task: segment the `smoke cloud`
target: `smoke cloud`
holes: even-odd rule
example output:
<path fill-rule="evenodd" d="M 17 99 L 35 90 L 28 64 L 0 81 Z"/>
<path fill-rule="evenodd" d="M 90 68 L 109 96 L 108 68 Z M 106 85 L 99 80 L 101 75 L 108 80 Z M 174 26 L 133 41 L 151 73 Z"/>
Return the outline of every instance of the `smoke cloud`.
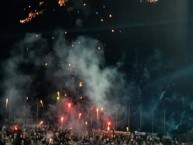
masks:
<path fill-rule="evenodd" d="M 12 52 L 11 50 L 10 58 L 5 62 L 4 73 L 4 96 L 8 97 L 13 104 L 8 104 L 12 111 L 13 117 L 16 110 L 25 112 L 24 114 L 30 114 L 29 111 L 26 113 L 22 107 L 26 100 L 25 101 L 27 95 L 31 101 L 39 103 L 40 98 L 48 103 L 52 104 L 50 108 L 50 113 L 57 111 L 58 106 L 62 105 L 53 106 L 54 102 L 56 102 L 56 92 L 60 91 L 60 97 L 64 99 L 68 96 L 75 97 L 70 100 L 77 101 L 81 96 L 87 100 L 90 100 L 93 106 L 102 107 L 107 110 L 106 108 L 112 108 L 111 104 L 113 99 L 118 97 L 118 91 L 123 87 L 123 75 L 119 73 L 116 67 L 109 67 L 105 66 L 104 53 L 102 49 L 102 44 L 97 40 L 82 36 L 73 41 L 69 41 L 65 39 L 64 32 L 60 30 L 53 33 L 51 40 L 46 36 L 38 34 L 26 34 L 23 40 L 16 44 Z M 36 103 L 29 104 L 27 105 L 32 105 L 30 109 L 34 108 L 31 114 L 37 115 Z M 58 110 L 57 114 L 62 114 L 62 110 Z M 48 108 L 51 105 L 45 104 Z M 44 114 L 50 115 L 48 112 Z M 37 106 L 37 107 L 41 107 L 41 105 Z"/>
<path fill-rule="evenodd" d="M 129 78 L 126 86 L 125 83 L 125 75 L 119 72 L 119 65 L 113 67 L 106 64 L 104 56 L 105 52 L 101 43 L 97 40 L 84 36 L 80 36 L 73 40 L 69 40 L 65 38 L 65 34 L 62 30 L 54 31 L 51 37 L 43 34 L 27 34 L 16 43 L 10 53 L 10 58 L 2 62 L 3 74 L 3 80 L 2 87 L 4 99 L 8 98 L 9 100 L 7 112 L 10 119 L 15 116 L 28 115 L 37 119 L 46 116 L 49 120 L 54 119 L 59 121 L 59 117 L 70 111 L 64 107 L 68 102 L 72 103 L 71 113 L 74 115 L 70 117 L 72 122 L 77 125 L 78 114 L 81 113 L 81 118 L 86 120 L 90 117 L 91 111 L 96 118 L 96 107 L 103 108 L 106 115 L 115 122 L 116 118 L 118 125 L 124 127 L 130 125 L 131 129 L 139 129 L 140 118 L 142 122 L 142 130 L 150 131 L 153 119 L 154 131 L 159 131 L 164 132 L 164 116 L 165 118 L 165 132 L 169 133 L 174 132 L 183 132 L 187 130 L 193 131 L 191 125 L 192 117 L 192 100 L 189 94 L 179 91 L 179 83 L 185 76 L 190 75 L 191 66 L 181 71 L 173 68 L 171 64 L 166 65 L 161 52 L 157 51 L 142 64 L 139 56 L 136 60 L 132 70 L 138 75 Z M 57 92 L 60 92 L 60 101 L 57 100 Z M 44 101 L 44 107 L 41 106 L 40 99 Z M 164 69 L 171 70 L 164 72 Z M 29 100 L 25 100 L 28 95 Z"/>

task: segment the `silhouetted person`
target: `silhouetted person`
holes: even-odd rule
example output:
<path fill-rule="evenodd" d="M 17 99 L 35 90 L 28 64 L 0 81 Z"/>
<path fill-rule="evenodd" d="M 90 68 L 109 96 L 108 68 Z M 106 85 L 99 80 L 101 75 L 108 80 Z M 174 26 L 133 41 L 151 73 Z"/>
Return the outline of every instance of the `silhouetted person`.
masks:
<path fill-rule="evenodd" d="M 21 132 L 19 131 L 16 136 L 16 138 L 15 145 L 22 145 L 22 143 Z"/>

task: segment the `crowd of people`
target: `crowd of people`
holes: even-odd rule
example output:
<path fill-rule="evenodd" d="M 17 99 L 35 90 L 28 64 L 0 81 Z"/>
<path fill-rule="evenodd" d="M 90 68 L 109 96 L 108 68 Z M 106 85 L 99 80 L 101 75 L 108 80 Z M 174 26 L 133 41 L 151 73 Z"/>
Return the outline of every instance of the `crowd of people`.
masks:
<path fill-rule="evenodd" d="M 0 133 L 0 141 L 1 139 L 0 145 L 182 145 L 186 143 L 179 142 L 178 138 L 166 136 L 163 136 L 155 134 L 142 132 L 116 131 L 112 129 L 108 131 L 103 130 L 95 129 L 90 130 L 86 129 L 77 130 L 60 128 L 61 127 L 39 126 L 31 126 L 21 127 L 17 126 L 7 127 L 5 125 Z M 188 143 L 192 145 L 193 143 Z"/>

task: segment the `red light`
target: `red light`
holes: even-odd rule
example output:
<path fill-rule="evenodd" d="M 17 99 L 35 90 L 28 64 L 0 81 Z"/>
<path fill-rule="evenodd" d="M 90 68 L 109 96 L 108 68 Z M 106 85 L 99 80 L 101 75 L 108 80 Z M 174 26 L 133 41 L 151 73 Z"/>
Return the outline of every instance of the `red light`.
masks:
<path fill-rule="evenodd" d="M 71 107 L 71 103 L 68 103 L 68 107 L 70 108 Z"/>
<path fill-rule="evenodd" d="M 108 122 L 108 126 L 112 125 L 111 124 L 111 122 Z"/>
<path fill-rule="evenodd" d="M 22 137 L 25 141 L 26 137 L 26 134 L 24 133 L 23 132 Z"/>

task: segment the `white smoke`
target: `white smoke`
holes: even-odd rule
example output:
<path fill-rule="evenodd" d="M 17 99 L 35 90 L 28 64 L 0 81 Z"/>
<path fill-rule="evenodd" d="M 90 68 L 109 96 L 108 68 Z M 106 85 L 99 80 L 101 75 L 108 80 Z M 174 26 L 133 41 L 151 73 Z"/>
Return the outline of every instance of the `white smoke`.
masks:
<path fill-rule="evenodd" d="M 105 108 L 110 108 L 111 100 L 120 96 L 118 91 L 122 88 L 123 82 L 123 77 L 118 71 L 116 67 L 109 67 L 105 66 L 104 54 L 103 50 L 98 48 L 102 46 L 99 41 L 94 39 L 82 36 L 78 37 L 75 41 L 72 42 L 65 39 L 63 31 L 56 31 L 51 38 L 55 38 L 50 42 L 49 38 L 42 36 L 39 34 L 26 34 L 24 39 L 17 44 L 15 48 L 11 53 L 10 58 L 4 63 L 6 67 L 4 67 L 4 94 L 13 102 L 12 107 L 19 110 L 18 104 L 22 104 L 25 97 L 27 93 L 33 92 L 30 97 L 39 97 L 35 96 L 39 90 L 35 90 L 32 84 L 35 82 L 42 70 L 42 66 L 45 70 L 44 76 L 44 80 L 50 81 L 51 86 L 46 90 L 48 95 L 47 98 L 42 98 L 47 100 L 51 98 L 53 101 L 53 97 L 59 89 L 61 93 L 62 98 L 64 94 L 64 88 L 71 91 L 75 95 L 79 96 L 77 89 L 79 81 L 82 81 L 83 85 L 83 95 L 89 98 L 94 105 Z M 32 72 L 28 72 L 29 64 L 32 64 L 33 67 Z M 41 86 L 46 84 L 40 82 Z M 44 66 L 45 62 L 48 65 Z"/>

